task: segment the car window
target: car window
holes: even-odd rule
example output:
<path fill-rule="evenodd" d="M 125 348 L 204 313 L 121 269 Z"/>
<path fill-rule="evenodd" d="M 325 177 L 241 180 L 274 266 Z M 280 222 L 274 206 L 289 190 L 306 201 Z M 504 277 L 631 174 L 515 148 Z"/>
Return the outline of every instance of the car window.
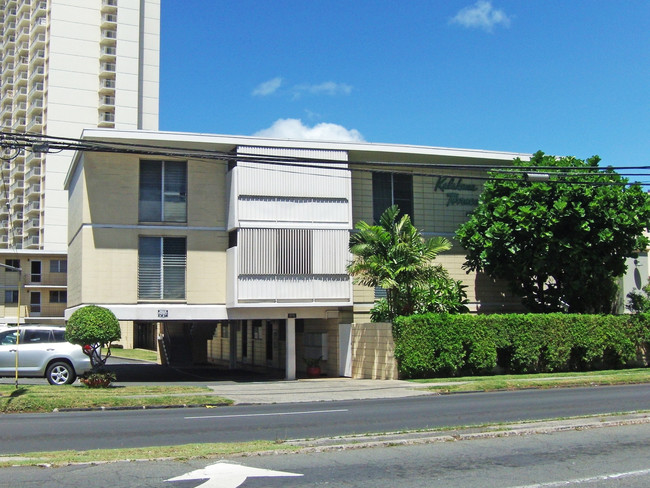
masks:
<path fill-rule="evenodd" d="M 50 330 L 41 330 L 29 329 L 24 331 L 24 337 L 23 341 L 27 344 L 31 344 L 46 343 L 52 342 L 52 339 Z"/>
<path fill-rule="evenodd" d="M 65 335 L 65 331 L 63 330 L 54 330 L 53 332 L 54 338 L 54 342 L 58 342 L 56 343 L 62 342 L 66 342 Z"/>
<path fill-rule="evenodd" d="M 0 345 L 11 345 L 16 344 L 17 335 L 17 331 L 13 330 L 12 331 L 8 331 L 1 333 L 0 334 Z"/>

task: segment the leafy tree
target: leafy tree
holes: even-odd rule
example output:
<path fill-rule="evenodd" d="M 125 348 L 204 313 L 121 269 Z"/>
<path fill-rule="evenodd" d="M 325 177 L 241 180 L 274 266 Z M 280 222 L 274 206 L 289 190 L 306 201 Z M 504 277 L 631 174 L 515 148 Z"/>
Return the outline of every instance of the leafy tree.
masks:
<path fill-rule="evenodd" d="M 82 346 L 86 354 L 90 357 L 93 370 L 97 370 L 103 367 L 111 353 L 110 350 L 111 342 L 119 340 L 121 336 L 121 332 L 118 320 L 112 312 L 105 308 L 94 305 L 88 305 L 77 310 L 71 315 L 66 326 L 66 340 L 74 344 L 78 344 Z M 106 348 L 106 354 L 102 357 L 101 352 L 102 348 Z"/>
<path fill-rule="evenodd" d="M 391 206 L 383 213 L 377 226 L 361 221 L 356 226 L 357 232 L 350 236 L 350 250 L 354 256 L 352 263 L 348 267 L 348 271 L 353 277 L 355 283 L 367 286 L 384 288 L 387 295 L 386 299 L 378 302 L 371 314 L 372 320 L 376 321 L 385 320 L 390 321 L 398 315 L 408 315 L 437 308 L 452 311 L 461 311 L 467 301 L 463 285 L 451 279 L 442 266 L 432 264 L 438 254 L 451 248 L 451 243 L 443 237 L 436 237 L 426 241 L 413 225 L 408 215 L 399 216 L 398 206 Z"/>
<path fill-rule="evenodd" d="M 628 181 L 610 169 L 603 170 L 597 167 L 600 159 L 596 156 L 584 161 L 571 157 L 556 158 L 539 151 L 527 162 L 516 159 L 512 170 L 494 171 L 492 180 L 486 183 L 478 205 L 466 223 L 460 227 L 456 235 L 467 252 L 465 268 L 470 271 L 483 271 L 493 278 L 507 280 L 514 292 L 520 295 L 524 304 L 532 311 L 610 312 L 617 292 L 616 277 L 622 276 L 626 269 L 625 260 L 648 245 L 648 240 L 642 234 L 650 218 L 650 200 L 638 185 L 628 185 Z M 539 170 L 540 166 L 548 177 L 543 181 L 530 181 L 521 174 Z"/>

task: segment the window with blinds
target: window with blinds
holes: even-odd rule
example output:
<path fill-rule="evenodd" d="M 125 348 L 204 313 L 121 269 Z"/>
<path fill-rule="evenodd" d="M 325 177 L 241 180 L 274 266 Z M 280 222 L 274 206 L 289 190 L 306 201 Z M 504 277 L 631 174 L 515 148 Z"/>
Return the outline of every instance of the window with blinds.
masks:
<path fill-rule="evenodd" d="M 141 160 L 140 165 L 139 196 L 139 222 L 187 222 L 187 162 Z"/>
<path fill-rule="evenodd" d="M 139 237 L 138 287 L 138 298 L 156 300 L 180 300 L 185 299 L 186 279 L 186 239 L 182 237 Z"/>

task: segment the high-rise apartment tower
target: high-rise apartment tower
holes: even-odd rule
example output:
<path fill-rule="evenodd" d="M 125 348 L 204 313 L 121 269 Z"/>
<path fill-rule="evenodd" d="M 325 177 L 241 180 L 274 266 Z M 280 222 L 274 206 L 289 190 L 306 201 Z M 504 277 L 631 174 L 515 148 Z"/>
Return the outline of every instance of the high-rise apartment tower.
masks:
<path fill-rule="evenodd" d="M 85 127 L 158 130 L 160 0 L 0 0 L 0 58 L 1 62 L 0 123 L 4 131 L 23 132 L 61 137 L 78 138 Z M 26 151 L 16 157 L 2 162 L 2 180 L 0 188 L 0 222 L 6 232 L 0 232 L 0 249 L 30 249 L 50 251 L 67 251 L 67 195 L 62 186 L 72 154 L 68 152 L 57 154 Z"/>
<path fill-rule="evenodd" d="M 0 0 L 0 127 L 6 139 L 13 133 L 79 139 L 83 129 L 91 127 L 158 130 L 160 10 L 160 0 Z M 63 185 L 72 157 L 72 151 L 54 152 L 41 143 L 19 153 L 1 148 L 0 175 L 0 322 L 62 322 L 67 298 L 67 243 L 68 197 Z M 13 272 L 19 266 L 23 274 Z"/>

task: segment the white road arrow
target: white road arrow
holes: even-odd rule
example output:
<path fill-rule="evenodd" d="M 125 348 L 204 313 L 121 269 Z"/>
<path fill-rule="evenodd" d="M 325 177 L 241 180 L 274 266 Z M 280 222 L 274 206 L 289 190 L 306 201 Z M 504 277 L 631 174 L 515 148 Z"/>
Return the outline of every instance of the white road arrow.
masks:
<path fill-rule="evenodd" d="M 304 476 L 300 474 L 248 467 L 243 465 L 227 463 L 216 463 L 207 467 L 187 473 L 183 475 L 166 480 L 167 481 L 184 481 L 208 479 L 203 483 L 196 488 L 236 488 L 245 482 L 248 477 L 291 477 Z"/>

